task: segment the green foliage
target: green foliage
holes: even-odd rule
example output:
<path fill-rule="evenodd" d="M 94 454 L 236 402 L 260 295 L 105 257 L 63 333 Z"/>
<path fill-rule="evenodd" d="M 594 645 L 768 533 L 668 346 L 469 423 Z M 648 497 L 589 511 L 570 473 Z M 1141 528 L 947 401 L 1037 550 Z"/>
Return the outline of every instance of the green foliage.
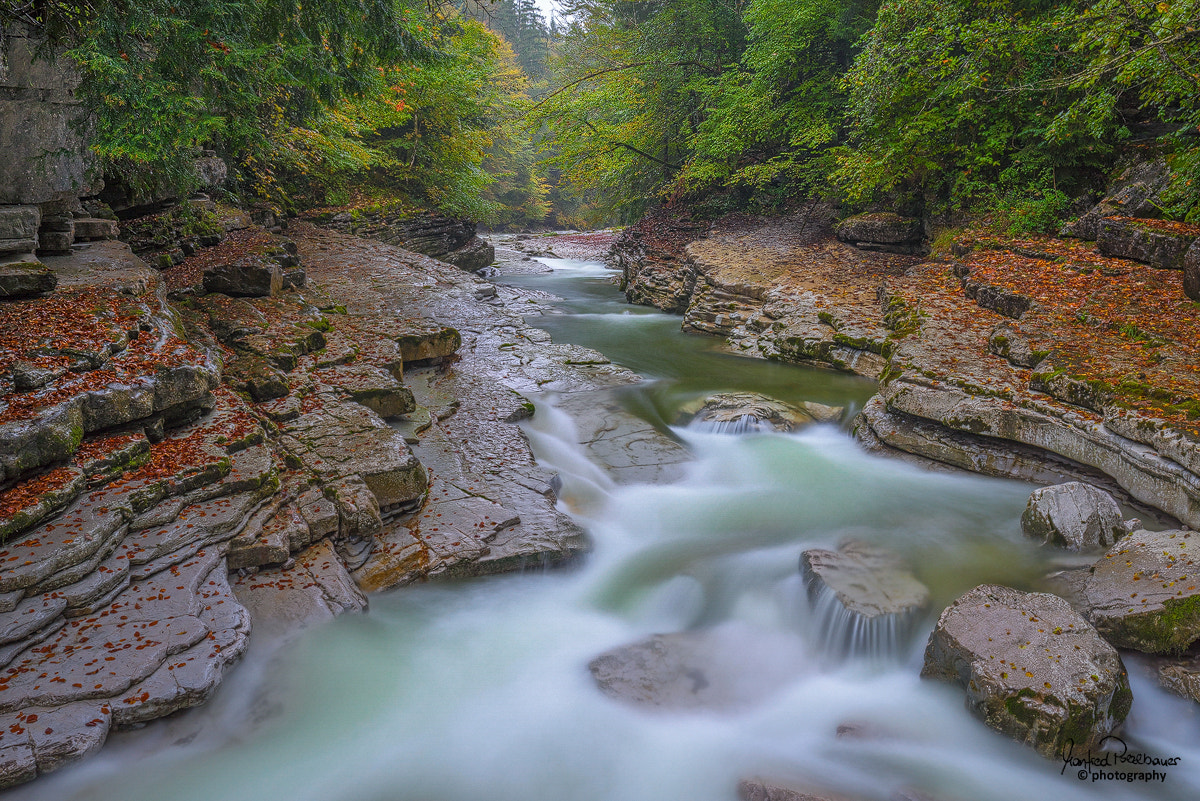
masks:
<path fill-rule="evenodd" d="M 1169 216 L 1200 222 L 1200 181 L 1194 179 L 1200 169 L 1200 148 L 1194 136 L 1200 129 L 1200 0 L 1169 0 L 1137 3 L 1126 0 L 1100 0 L 1083 10 L 1078 17 L 1079 35 L 1072 50 L 1086 60 L 1086 67 L 1071 77 L 1070 86 L 1085 93 L 1082 99 L 1063 112 L 1058 132 L 1080 123 L 1090 126 L 1102 126 L 1129 113 L 1121 107 L 1133 104 L 1173 129 L 1160 143 L 1168 150 L 1175 180 L 1165 199 Z"/>
<path fill-rule="evenodd" d="M 330 108 L 344 98 L 379 91 L 378 65 L 402 63 L 427 56 L 432 41 L 422 30 L 416 9 L 403 0 L 315 0 L 301 5 L 298 0 L 96 0 L 92 15 L 72 18 L 76 28 L 72 54 L 85 76 L 83 91 L 99 117 L 93 146 L 106 162 L 137 184 L 152 174 L 185 183 L 189 161 L 200 146 L 209 145 L 246 158 L 249 171 L 270 185 L 270 174 L 257 171 L 276 148 L 306 150 L 297 139 L 274 142 L 281 130 L 303 131 L 314 128 L 313 137 L 338 137 L 344 122 L 330 118 Z M 343 159 L 361 158 L 361 154 L 347 153 Z M 324 148 L 326 156 L 337 148 Z"/>
<path fill-rule="evenodd" d="M 569 7 L 577 14 L 559 50 L 553 74 L 557 88 L 538 112 L 557 136 L 548 156 L 580 194 L 595 198 L 627 217 L 655 199 L 687 197 L 707 206 L 770 209 L 798 195 L 835 194 L 853 207 L 887 202 L 913 213 L 937 214 L 959 209 L 991 214 L 1013 233 L 1054 230 L 1072 198 L 1101 186 L 1126 142 L 1151 140 L 1168 155 L 1178 179 L 1165 197 L 1168 214 L 1177 218 L 1200 219 L 1200 150 L 1194 142 L 1200 119 L 1200 0 L 1153 3 L 1008 0 L 753 0 L 731 6 L 703 0 L 575 0 Z M 1149 122 L 1168 123 L 1170 132 L 1146 134 Z"/>

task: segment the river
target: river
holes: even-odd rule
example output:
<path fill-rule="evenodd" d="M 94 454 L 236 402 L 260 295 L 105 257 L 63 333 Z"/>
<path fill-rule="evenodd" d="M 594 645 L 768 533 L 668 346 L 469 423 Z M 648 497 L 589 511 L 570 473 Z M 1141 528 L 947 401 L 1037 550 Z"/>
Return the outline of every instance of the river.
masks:
<path fill-rule="evenodd" d="M 827 636 L 805 599 L 797 564 L 805 547 L 832 547 L 847 536 L 882 544 L 905 556 L 932 591 L 934 611 L 980 582 L 1028 588 L 1045 567 L 1046 554 L 1023 539 L 1018 521 L 1031 487 L 1013 482 L 935 472 L 863 453 L 842 426 L 819 425 L 795 434 L 716 435 L 671 428 L 694 456 L 674 483 L 617 485 L 586 457 L 568 416 L 543 396 L 526 430 L 539 459 L 562 476 L 561 500 L 595 540 L 594 551 L 579 568 L 411 587 L 372 597 L 369 616 L 342 618 L 275 652 L 255 648 L 208 706 L 137 733 L 115 736 L 98 756 L 12 793 L 14 798 L 62 801 L 216 799 L 270 801 L 733 801 L 739 779 L 757 775 L 874 800 L 917 791 L 938 799 L 1192 799 L 1200 797 L 1200 724 L 1194 703 L 1167 695 L 1131 663 L 1134 708 L 1124 730 L 1125 741 L 1156 756 L 1182 758 L 1156 785 L 1079 781 L 1076 773 L 992 732 L 965 712 L 961 689 L 919 679 L 923 645 L 937 613 L 931 612 L 912 636 L 844 660 L 829 653 Z M 592 346 L 648 379 L 619 392 L 625 407 L 666 430 L 680 404 L 716 390 L 754 390 L 791 402 L 808 400 L 847 408 L 847 420 L 874 390 L 871 383 L 829 372 L 737 358 L 717 351 L 714 340 L 679 333 L 678 318 L 626 305 L 603 264 L 544 258 L 552 273 L 498 277 L 499 282 L 556 294 L 559 312 L 534 321 L 560 341 Z M 721 691 L 714 709 L 649 709 L 617 701 L 598 691 L 587 666 L 598 654 L 657 633 L 694 631 L 708 660 L 703 680 Z"/>

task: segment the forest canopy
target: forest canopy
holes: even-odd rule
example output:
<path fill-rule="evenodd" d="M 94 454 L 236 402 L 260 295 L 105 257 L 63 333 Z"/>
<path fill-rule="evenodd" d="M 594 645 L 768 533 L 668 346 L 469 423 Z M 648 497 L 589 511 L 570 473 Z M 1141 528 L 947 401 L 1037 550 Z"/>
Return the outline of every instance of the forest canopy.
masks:
<path fill-rule="evenodd" d="M 83 94 L 96 112 L 95 148 L 108 172 L 131 184 L 188 183 L 190 162 L 199 149 L 215 149 L 232 165 L 240 190 L 286 208 L 341 203 L 360 191 L 394 192 L 443 210 L 500 225 L 631 221 L 653 204 L 683 200 L 710 211 L 780 209 L 798 198 L 827 197 L 854 209 L 883 204 L 915 214 L 998 213 L 1016 230 L 1050 230 L 1079 197 L 1093 194 L 1124 160 L 1166 157 L 1176 176 L 1162 213 L 1180 220 L 1200 218 L 1200 0 L 1060 2 L 1024 0 L 560 0 L 561 15 L 547 21 L 531 0 L 102 0 L 5 0 L 66 41 L 85 78 Z"/>

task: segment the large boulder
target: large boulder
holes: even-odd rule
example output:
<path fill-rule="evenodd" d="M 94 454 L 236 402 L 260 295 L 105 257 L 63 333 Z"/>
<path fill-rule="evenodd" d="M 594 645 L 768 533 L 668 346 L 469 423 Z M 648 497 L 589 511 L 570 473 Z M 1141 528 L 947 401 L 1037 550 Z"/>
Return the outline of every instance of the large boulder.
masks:
<path fill-rule="evenodd" d="M 1200 239 L 1197 239 L 1190 247 L 1185 255 L 1183 265 L 1184 274 L 1183 279 L 1183 286 L 1185 294 L 1193 300 L 1200 301 Z"/>
<path fill-rule="evenodd" d="M 942 613 L 927 645 L 922 676 L 959 685 L 966 691 L 966 708 L 992 728 L 1030 746 L 1047 758 L 1057 758 L 1069 749 L 1076 753 L 1095 747 L 1125 719 L 1132 701 L 1127 675 L 1119 654 L 1092 626 L 1062 599 L 1046 593 L 1027 593 L 999 585 L 981 585 L 963 595 Z"/>
<path fill-rule="evenodd" d="M 1129 259 L 1165 269 L 1183 270 L 1185 266 L 1185 256 L 1189 249 L 1200 237 L 1200 228 L 1184 224 L 1155 220 L 1146 220 L 1124 217 L 1114 217 L 1101 220 L 1097 242 L 1098 248 L 1103 255 Z"/>
<path fill-rule="evenodd" d="M 732 392 L 715 394 L 689 404 L 682 409 L 677 422 L 687 425 L 691 428 L 719 433 L 743 433 L 761 431 L 789 432 L 814 422 L 814 418 L 809 412 L 761 394 L 749 392 Z"/>
<path fill-rule="evenodd" d="M 902 217 L 894 213 L 882 212 L 854 215 L 836 225 L 835 232 L 838 239 L 860 249 L 911 254 L 920 252 L 923 233 L 921 221 L 916 218 Z"/>
<path fill-rule="evenodd" d="M 928 605 L 929 591 L 910 571 L 898 555 L 888 550 L 857 541 L 841 544 L 838 550 L 810 549 L 802 553 L 800 566 L 806 590 L 816 618 L 814 624 L 828 651 L 835 654 L 892 655 Z"/>
<path fill-rule="evenodd" d="M 1200 537 L 1193 543 L 1190 531 L 1172 530 L 1156 532 L 1136 530 L 1112 547 L 1094 566 L 1085 586 L 1085 596 L 1090 621 L 1103 636 L 1117 646 L 1152 653 L 1181 652 L 1200 637 L 1200 582 L 1197 578 L 1198 569 L 1189 549 L 1196 550 L 1200 544 Z"/>
<path fill-rule="evenodd" d="M 479 236 L 473 236 L 465 245 L 443 256 L 443 260 L 467 271 L 476 272 L 490 266 L 495 260 L 495 248 Z"/>
<path fill-rule="evenodd" d="M 204 290 L 232 296 L 264 297 L 278 294 L 283 288 L 283 273 L 278 262 L 270 258 L 259 256 L 248 256 L 229 263 L 217 265 L 205 271 L 202 280 Z"/>
<path fill-rule="evenodd" d="M 1026 536 L 1073 550 L 1082 550 L 1109 546 L 1125 533 L 1120 508 L 1114 499 L 1106 492 L 1083 482 L 1069 482 L 1038 489 L 1032 493 L 1021 519 L 1022 529 Z"/>

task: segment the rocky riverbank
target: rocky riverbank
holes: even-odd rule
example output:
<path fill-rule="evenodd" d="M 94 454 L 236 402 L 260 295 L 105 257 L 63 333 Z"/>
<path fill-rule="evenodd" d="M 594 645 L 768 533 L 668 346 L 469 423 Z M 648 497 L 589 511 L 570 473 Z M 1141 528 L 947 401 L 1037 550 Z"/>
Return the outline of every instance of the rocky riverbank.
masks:
<path fill-rule="evenodd" d="M 1200 426 L 1195 418 L 1200 379 L 1194 351 L 1200 317 L 1180 288 L 1181 272 L 1104 254 L 1085 242 L 1047 237 L 1003 240 L 962 237 L 954 257 L 929 258 L 862 251 L 832 238 L 829 213 L 816 206 L 809 213 L 774 219 L 728 218 L 709 225 L 666 215 L 649 218 L 625 232 L 613 250 L 630 301 L 682 313 L 684 329 L 723 336 L 735 353 L 840 369 L 878 379 L 882 388 L 855 425 L 859 438 L 870 446 L 922 457 L 975 472 L 1045 483 L 1081 477 L 1117 492 L 1125 500 L 1158 513 L 1163 522 L 1200 526 Z"/>
<path fill-rule="evenodd" d="M 981 585 L 944 611 L 928 643 L 923 675 L 963 685 L 970 710 L 993 727 L 1054 757 L 1074 743 L 1096 742 L 1118 727 L 1131 706 L 1125 667 L 1117 649 L 1175 657 L 1134 660 L 1179 694 L 1195 698 L 1196 585 L 1190 580 L 1189 529 L 1200 525 L 1200 374 L 1194 352 L 1200 318 L 1185 292 L 1186 273 L 1159 257 L 1165 249 L 1142 241 L 1168 235 L 1180 258 L 1200 232 L 1184 225 L 1104 218 L 1099 244 L 1048 237 L 1002 239 L 965 231 L 942 258 L 922 257 L 919 237 L 886 215 L 833 228 L 831 211 L 815 205 L 788 218 L 763 219 L 735 216 L 700 224 L 675 211 L 654 213 L 624 233 L 612 250 L 629 300 L 682 314 L 683 329 L 720 336 L 736 353 L 851 372 L 877 379 L 881 387 L 852 426 L 859 441 L 872 449 L 930 464 L 1053 486 L 1034 492 L 1022 523 L 1027 535 L 1057 547 L 1093 554 L 1094 565 L 1049 576 L 1044 587 L 1062 596 Z M 1144 531 L 1138 520 L 1123 521 L 1117 504 L 1106 489 L 1165 531 Z M 1030 662 L 1024 649 L 1032 642 L 1051 656 L 1051 663 Z M 1064 632 L 1080 639 L 1073 650 L 1065 649 Z"/>
<path fill-rule="evenodd" d="M 0 636 L 0 787 L 23 782 L 99 749 L 111 730 L 140 724 L 205 701 L 255 636 L 272 637 L 367 607 L 369 593 L 417 581 L 563 563 L 588 548 L 584 534 L 556 508 L 552 476 L 536 465 L 517 423 L 533 411 L 523 392 L 545 389 L 588 392 L 637 380 L 593 350 L 555 344 L 522 320 L 537 302 L 424 255 L 309 224 L 294 225 L 287 240 L 240 217 L 226 238 L 160 273 L 119 242 L 95 242 L 45 262 L 56 282 L 0 303 L 0 438 L 4 472 L 0 492 Z"/>

